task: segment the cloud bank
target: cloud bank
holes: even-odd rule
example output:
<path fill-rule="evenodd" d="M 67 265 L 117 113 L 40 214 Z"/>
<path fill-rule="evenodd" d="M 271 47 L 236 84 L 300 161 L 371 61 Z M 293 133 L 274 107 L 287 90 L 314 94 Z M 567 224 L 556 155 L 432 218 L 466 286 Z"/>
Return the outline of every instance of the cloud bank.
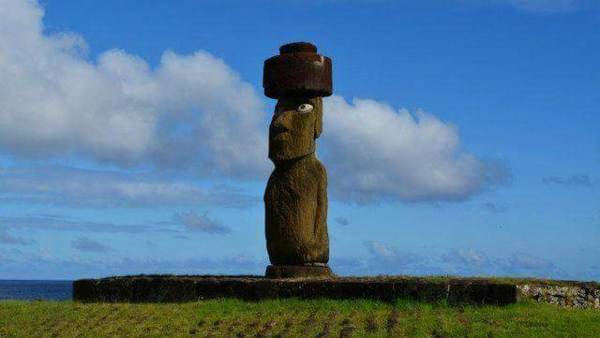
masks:
<path fill-rule="evenodd" d="M 187 231 L 197 232 L 204 232 L 210 234 L 226 234 L 231 232 L 230 228 L 227 227 L 210 218 L 209 218 L 207 214 L 199 215 L 196 212 L 187 212 L 179 213 L 175 215 L 175 220 L 183 225 Z"/>
<path fill-rule="evenodd" d="M 62 231 L 110 233 L 120 233 L 137 234 L 154 230 L 162 230 L 159 228 L 146 225 L 105 222 L 96 222 L 73 219 L 59 215 L 31 214 L 33 215 L 9 216 L 0 216 L 0 238 L 4 229 L 25 230 L 39 230 Z M 4 237 L 5 239 L 10 237 Z"/>
<path fill-rule="evenodd" d="M 86 53 L 86 43 L 82 37 L 71 33 L 49 34 L 44 32 L 42 8 L 35 1 L 0 0 L 0 78 L 5 79 L 0 85 L 0 152 L 22 159 L 72 158 L 127 170 L 133 167 L 172 173 L 185 171 L 201 179 L 237 181 L 264 180 L 270 168 L 266 155 L 267 115 L 263 108 L 263 99 L 252 85 L 243 81 L 224 61 L 203 50 L 184 56 L 167 50 L 156 67 L 152 67 L 143 59 L 120 50 L 108 50 L 91 60 Z M 329 171 L 332 196 L 344 201 L 364 203 L 383 200 L 420 201 L 449 201 L 465 199 L 498 182 L 502 174 L 498 167 L 482 161 L 461 149 L 458 131 L 454 126 L 424 112 L 411 113 L 373 100 L 357 99 L 350 102 L 339 96 L 326 99 L 325 130 L 320 151 Z M 171 203 L 184 200 L 198 202 L 213 199 L 201 191 L 175 183 L 151 182 L 147 184 L 123 182 L 106 187 L 95 184 L 78 200 L 102 206 L 111 200 L 133 205 L 136 201 L 162 198 Z M 49 196 L 32 183 L 0 181 L 18 195 L 44 199 Z M 63 204 L 73 201 L 73 192 L 82 191 L 75 180 L 72 184 L 49 183 L 57 199 L 64 199 Z"/>
<path fill-rule="evenodd" d="M 458 200 L 467 198 L 478 192 L 486 185 L 502 181 L 505 176 L 500 167 L 482 161 L 460 149 L 460 138 L 457 130 L 453 125 L 446 123 L 427 113 L 420 111 L 413 115 L 405 109 L 397 111 L 388 105 L 367 99 L 355 99 L 351 104 L 337 95 L 326 101 L 325 127 L 328 133 L 324 137 L 324 155 L 333 187 L 332 191 L 338 198 L 359 201 L 378 199 L 387 199 L 409 201 L 440 200 Z"/>
<path fill-rule="evenodd" d="M 591 179 L 589 175 L 579 174 L 574 174 L 566 177 L 554 176 L 543 177 L 542 182 L 548 185 L 557 184 L 555 185 L 578 186 L 590 187 L 593 185 Z"/>
<path fill-rule="evenodd" d="M 82 252 L 103 253 L 111 251 L 111 248 L 95 240 L 85 237 L 79 237 L 71 242 L 71 247 L 77 250 Z"/>
<path fill-rule="evenodd" d="M 159 65 L 153 70 L 143 59 L 119 50 L 110 50 L 99 55 L 95 63 L 87 59 L 85 42 L 82 37 L 69 33 L 48 35 L 43 32 L 43 11 L 34 1 L 14 0 L 1 0 L 0 5 L 0 78 L 4 79 L 0 85 L 0 149 L 17 156 L 61 156 L 73 154 L 91 158 L 97 161 L 123 165 L 153 164 L 158 166 L 175 167 L 194 165 L 205 172 L 236 177 L 249 177 L 267 169 L 262 107 L 262 103 L 252 86 L 245 82 L 221 60 L 202 50 L 190 55 L 179 55 L 170 51 L 164 52 Z"/>
<path fill-rule="evenodd" d="M 11 244 L 30 244 L 30 241 L 10 235 L 9 230 L 35 230 L 73 232 L 85 233 L 134 234 L 140 234 L 152 232 L 179 234 L 186 232 L 204 232 L 210 234 L 225 234 L 230 233 L 231 229 L 208 217 L 207 214 L 199 215 L 191 211 L 175 213 L 171 219 L 141 222 L 139 224 L 89 221 L 82 219 L 75 219 L 64 215 L 50 214 L 27 214 L 6 216 L 0 215 L 0 243 Z"/>
<path fill-rule="evenodd" d="M 0 228 L 0 244 L 13 245 L 27 245 L 32 243 L 32 241 L 28 240 L 25 239 L 20 237 L 14 236 L 7 231 L 6 229 Z"/>
<path fill-rule="evenodd" d="M 507 253 L 507 256 L 491 256 L 481 251 L 469 248 L 452 249 L 440 255 L 433 254 L 421 255 L 410 252 L 403 251 L 389 244 L 377 241 L 364 241 L 364 245 L 368 254 L 367 258 L 350 257 L 334 258 L 330 264 L 336 272 L 345 275 L 366 275 L 389 274 L 416 275 L 449 275 L 472 276 L 510 276 L 556 278 L 564 279 L 571 277 L 568 272 L 555 265 L 549 260 L 526 253 L 520 252 Z"/>
<path fill-rule="evenodd" d="M 137 208 L 219 206 L 219 207 L 242 208 L 254 206 L 259 202 L 258 198 L 231 186 L 219 184 L 208 187 L 200 186 L 197 181 L 166 177 L 145 173 L 91 170 L 65 167 L 14 167 L 4 168 L 0 167 L 0 203 L 18 203 L 101 209 L 106 208 Z"/>
<path fill-rule="evenodd" d="M 27 279 L 62 279 L 69 280 L 83 278 L 98 278 L 117 275 L 150 274 L 255 274 L 262 273 L 267 262 L 252 257 L 238 255 L 221 257 L 197 257 L 186 259 L 171 260 L 167 258 L 158 260 L 145 258 L 123 258 L 115 260 L 102 256 L 105 251 L 92 251 L 87 257 L 83 255 L 77 255 L 67 258 L 57 257 L 49 253 L 41 254 L 28 254 L 15 249 L 5 250 L 0 247 L 0 260 L 3 264 L 0 270 L 0 278 Z"/>

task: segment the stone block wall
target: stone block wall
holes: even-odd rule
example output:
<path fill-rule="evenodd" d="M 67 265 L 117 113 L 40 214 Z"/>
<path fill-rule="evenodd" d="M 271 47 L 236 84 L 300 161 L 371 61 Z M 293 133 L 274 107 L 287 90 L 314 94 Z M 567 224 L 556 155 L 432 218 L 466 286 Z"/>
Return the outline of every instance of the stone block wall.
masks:
<path fill-rule="evenodd" d="M 591 308 L 600 309 L 600 287 L 591 284 L 587 285 L 583 284 L 579 285 L 558 285 L 526 284 L 516 285 L 520 298 L 528 298 L 540 302 L 553 304 L 565 307 L 580 308 Z"/>

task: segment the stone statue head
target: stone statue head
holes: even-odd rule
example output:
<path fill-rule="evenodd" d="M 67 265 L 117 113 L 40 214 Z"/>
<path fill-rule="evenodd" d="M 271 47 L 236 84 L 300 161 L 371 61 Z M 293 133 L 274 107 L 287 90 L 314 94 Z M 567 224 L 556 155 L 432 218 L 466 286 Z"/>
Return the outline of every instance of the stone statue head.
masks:
<path fill-rule="evenodd" d="M 315 140 L 320 136 L 322 129 L 322 116 L 323 112 L 322 97 L 316 97 L 312 98 L 297 96 L 279 98 L 275 110 L 269 130 L 269 158 L 274 162 L 289 160 L 301 157 L 315 152 Z"/>
<path fill-rule="evenodd" d="M 332 67 L 331 58 L 318 54 L 316 46 L 307 42 L 296 42 L 280 46 L 280 54 L 267 59 L 264 64 L 263 75 L 263 86 L 265 95 L 278 100 L 270 127 L 269 134 L 269 158 L 276 163 L 301 157 L 313 153 L 315 149 L 315 141 L 319 136 L 322 130 L 322 97 L 332 95 Z"/>

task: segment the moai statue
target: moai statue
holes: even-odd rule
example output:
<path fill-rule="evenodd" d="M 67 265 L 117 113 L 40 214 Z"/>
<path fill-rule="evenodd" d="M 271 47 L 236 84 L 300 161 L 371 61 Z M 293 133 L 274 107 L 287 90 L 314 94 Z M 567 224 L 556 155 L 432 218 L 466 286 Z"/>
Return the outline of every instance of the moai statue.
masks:
<path fill-rule="evenodd" d="M 263 83 L 265 95 L 278 100 L 269 130 L 269 158 L 273 161 L 275 168 L 268 181 L 264 197 L 265 205 L 265 229 L 268 253 L 272 265 L 267 268 L 266 277 L 273 278 L 329 276 L 333 275 L 327 264 L 329 257 L 329 244 L 327 226 L 327 176 L 325 168 L 315 155 L 316 139 L 320 136 L 323 125 L 322 119 L 323 111 L 322 97 L 332 95 L 332 71 L 331 60 L 327 57 L 317 54 L 317 48 L 309 43 L 300 42 L 283 45 L 280 49 L 280 55 L 265 60 Z"/>

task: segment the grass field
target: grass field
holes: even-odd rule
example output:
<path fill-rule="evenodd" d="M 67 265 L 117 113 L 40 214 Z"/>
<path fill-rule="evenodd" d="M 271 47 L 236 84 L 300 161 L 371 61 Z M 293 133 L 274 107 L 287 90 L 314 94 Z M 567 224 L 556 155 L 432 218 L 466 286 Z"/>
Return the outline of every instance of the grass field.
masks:
<path fill-rule="evenodd" d="M 177 304 L 120 304 L 35 301 L 31 302 L 15 301 L 0 301 L 0 337 L 64 337 L 165 336 L 234 337 L 366 337 L 593 337 L 600 337 L 600 310 L 565 309 L 550 305 L 527 302 L 504 307 L 463 307 L 402 301 L 392 304 L 369 301 L 300 300 L 279 300 L 252 302 L 227 299 Z"/>

